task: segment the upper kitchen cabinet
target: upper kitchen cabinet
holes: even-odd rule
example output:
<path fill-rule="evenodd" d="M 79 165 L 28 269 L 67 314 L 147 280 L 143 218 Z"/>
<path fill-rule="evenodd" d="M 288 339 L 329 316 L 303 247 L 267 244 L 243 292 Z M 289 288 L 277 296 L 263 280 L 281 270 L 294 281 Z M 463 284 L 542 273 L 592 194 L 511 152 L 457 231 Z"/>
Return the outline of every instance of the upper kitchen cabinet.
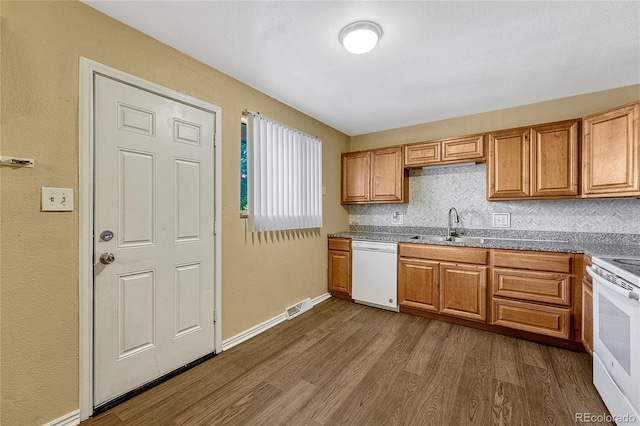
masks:
<path fill-rule="evenodd" d="M 451 164 L 470 161 L 481 162 L 485 162 L 484 149 L 484 140 L 483 135 L 472 135 L 469 136 L 405 145 L 405 152 L 404 165 L 408 168 L 417 168 L 434 165 L 445 164 Z"/>
<path fill-rule="evenodd" d="M 582 190 L 584 198 L 599 197 L 615 197 L 636 196 L 640 195 L 640 139 L 639 135 L 640 103 L 620 107 L 587 117 L 583 119 L 582 164 Z"/>
<path fill-rule="evenodd" d="M 578 157 L 579 123 L 576 119 L 532 127 L 507 130 L 488 134 L 489 154 L 487 168 L 487 200 L 514 200 L 556 198 L 576 198 L 578 194 Z"/>
<path fill-rule="evenodd" d="M 360 152 L 346 153 L 342 154 L 342 164 L 341 168 L 342 174 L 341 201 L 343 204 L 348 203 L 358 203 L 370 201 L 370 171 L 371 167 L 369 151 Z"/>
<path fill-rule="evenodd" d="M 342 179 L 341 200 L 342 204 L 375 203 L 408 203 L 408 175 L 403 166 L 403 153 L 402 146 L 342 154 Z"/>

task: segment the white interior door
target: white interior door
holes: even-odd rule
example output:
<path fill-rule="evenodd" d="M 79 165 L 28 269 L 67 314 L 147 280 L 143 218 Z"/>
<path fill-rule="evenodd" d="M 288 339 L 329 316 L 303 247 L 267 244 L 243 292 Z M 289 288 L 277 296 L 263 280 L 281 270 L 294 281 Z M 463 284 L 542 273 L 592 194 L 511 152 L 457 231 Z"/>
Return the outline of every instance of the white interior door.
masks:
<path fill-rule="evenodd" d="M 94 135 L 95 139 L 94 194 L 94 405 L 97 406 L 214 351 L 214 114 L 96 74 L 94 82 Z M 113 263 L 102 264 L 99 257 L 107 252 L 113 254 Z M 103 235 L 109 230 L 114 236 Z"/>

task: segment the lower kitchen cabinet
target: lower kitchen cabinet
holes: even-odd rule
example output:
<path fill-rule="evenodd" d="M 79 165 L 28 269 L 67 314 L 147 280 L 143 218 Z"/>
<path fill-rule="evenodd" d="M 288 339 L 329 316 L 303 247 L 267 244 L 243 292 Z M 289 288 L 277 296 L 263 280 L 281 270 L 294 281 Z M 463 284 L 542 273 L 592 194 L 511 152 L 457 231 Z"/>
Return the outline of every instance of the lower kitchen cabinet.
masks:
<path fill-rule="evenodd" d="M 475 321 L 486 322 L 487 314 L 486 304 L 487 296 L 487 266 L 463 265 L 444 263 L 440 263 L 440 312 L 444 314 L 455 316 Z"/>
<path fill-rule="evenodd" d="M 398 301 L 400 305 L 432 312 L 438 312 L 438 286 L 439 266 L 438 262 L 420 259 L 406 258 L 400 258 L 398 265 Z"/>
<path fill-rule="evenodd" d="M 571 298 L 573 277 L 573 255 L 556 253 L 507 251 L 508 250 L 493 250 L 492 257 L 491 324 L 567 340 L 571 338 L 572 299 Z"/>
<path fill-rule="evenodd" d="M 347 299 L 351 299 L 351 239 L 328 238 L 328 290 L 333 296 Z"/>
<path fill-rule="evenodd" d="M 591 285 L 583 279 L 582 286 L 582 319 L 581 340 L 585 348 L 589 353 L 593 353 L 593 294 Z"/>
<path fill-rule="evenodd" d="M 593 301 L 592 278 L 586 271 L 586 267 L 592 265 L 591 258 L 590 256 L 585 255 L 583 262 L 584 268 L 583 270 L 581 292 L 582 297 L 581 328 L 580 339 L 586 351 L 592 354 L 593 352 Z"/>
<path fill-rule="evenodd" d="M 478 322 L 486 322 L 487 314 L 486 304 L 487 292 L 487 251 L 482 249 L 459 247 L 440 247 L 416 244 L 399 244 L 398 283 L 398 300 L 400 306 L 426 312 L 436 313 Z M 463 259 L 467 261 L 480 263 L 480 265 L 459 263 Z"/>

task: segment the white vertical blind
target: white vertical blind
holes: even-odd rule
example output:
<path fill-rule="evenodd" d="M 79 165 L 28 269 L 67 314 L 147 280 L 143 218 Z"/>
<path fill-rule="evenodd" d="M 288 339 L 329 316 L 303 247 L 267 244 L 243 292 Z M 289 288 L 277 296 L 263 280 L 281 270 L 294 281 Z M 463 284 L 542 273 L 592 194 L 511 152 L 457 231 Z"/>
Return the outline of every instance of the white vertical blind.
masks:
<path fill-rule="evenodd" d="M 247 136 L 248 208 L 249 230 L 254 231 L 265 231 L 295 229 L 318 228 L 322 226 L 322 141 L 316 138 L 253 112 L 247 112 Z"/>

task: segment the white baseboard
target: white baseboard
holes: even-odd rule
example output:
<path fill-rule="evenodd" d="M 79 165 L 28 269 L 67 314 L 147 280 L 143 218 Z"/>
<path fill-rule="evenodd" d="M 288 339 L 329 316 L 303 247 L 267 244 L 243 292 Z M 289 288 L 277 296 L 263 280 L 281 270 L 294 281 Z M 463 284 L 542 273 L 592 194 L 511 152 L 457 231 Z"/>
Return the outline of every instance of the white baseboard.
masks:
<path fill-rule="evenodd" d="M 234 336 L 228 339 L 222 341 L 222 350 L 225 351 L 265 331 L 286 320 L 286 315 L 283 313 Z M 311 300 L 314 306 L 331 297 L 331 293 L 325 293 Z"/>
<path fill-rule="evenodd" d="M 61 417 L 57 419 L 47 423 L 43 426 L 74 426 L 79 425 L 80 421 L 80 411 L 76 410 Z"/>
<path fill-rule="evenodd" d="M 314 306 L 332 297 L 330 293 L 328 292 L 326 293 L 321 295 L 311 300 L 313 305 Z"/>
<path fill-rule="evenodd" d="M 281 314 L 255 326 L 228 339 L 222 341 L 222 350 L 224 351 L 229 349 L 265 331 L 286 320 L 286 317 L 284 313 Z"/>

